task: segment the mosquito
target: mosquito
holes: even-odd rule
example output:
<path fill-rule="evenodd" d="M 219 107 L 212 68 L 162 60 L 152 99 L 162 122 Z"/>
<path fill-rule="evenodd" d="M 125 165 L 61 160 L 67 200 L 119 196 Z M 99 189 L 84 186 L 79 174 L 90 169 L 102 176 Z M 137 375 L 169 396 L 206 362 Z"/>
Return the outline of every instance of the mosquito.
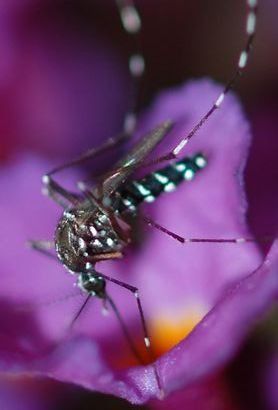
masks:
<path fill-rule="evenodd" d="M 73 324 L 86 306 L 91 297 L 97 297 L 110 306 L 118 318 L 129 345 L 135 356 L 142 362 L 141 358 L 135 348 L 116 305 L 106 289 L 107 282 L 111 282 L 131 292 L 135 297 L 142 328 L 145 346 L 149 355 L 150 363 L 155 361 L 139 290 L 137 287 L 97 271 L 97 264 L 101 261 L 123 258 L 126 247 L 132 243 L 132 221 L 141 217 L 144 222 L 170 236 L 181 243 L 199 242 L 216 243 L 233 243 L 254 242 L 252 238 L 213 239 L 209 238 L 184 238 L 162 226 L 147 216 L 139 216 L 138 210 L 141 203 L 152 203 L 163 193 L 173 192 L 183 181 L 189 182 L 207 166 L 207 159 L 204 153 L 197 153 L 190 157 L 177 158 L 190 140 L 222 104 L 226 96 L 245 69 L 255 32 L 257 12 L 257 0 L 247 0 L 248 10 L 246 24 L 247 41 L 239 59 L 234 75 L 205 114 L 186 136 L 182 137 L 176 146 L 167 154 L 151 161 L 147 161 L 148 157 L 174 126 L 172 121 L 168 120 L 159 125 L 145 136 L 92 188 L 83 183 L 79 184 L 81 193 L 77 194 L 67 190 L 52 177 L 60 171 L 82 162 L 118 145 L 132 135 L 136 124 L 136 116 L 134 112 L 127 114 L 123 133 L 116 137 L 110 139 L 101 147 L 90 150 L 74 160 L 56 168 L 43 176 L 42 180 L 45 193 L 63 208 L 63 213 L 57 225 L 54 241 L 31 241 L 31 246 L 35 249 L 52 256 L 51 249 L 56 251 L 56 255 L 67 270 L 75 275 L 77 285 L 86 296 L 84 303 L 73 319 Z M 122 23 L 127 33 L 137 35 L 141 28 L 141 19 L 132 0 L 117 0 Z M 142 54 L 135 53 L 130 58 L 129 65 L 132 76 L 138 79 L 143 75 L 145 64 Z M 163 162 L 170 161 L 170 163 L 138 179 L 132 178 L 133 173 L 140 167 Z M 156 367 L 153 365 L 156 378 L 161 397 L 163 396 L 163 387 Z"/>

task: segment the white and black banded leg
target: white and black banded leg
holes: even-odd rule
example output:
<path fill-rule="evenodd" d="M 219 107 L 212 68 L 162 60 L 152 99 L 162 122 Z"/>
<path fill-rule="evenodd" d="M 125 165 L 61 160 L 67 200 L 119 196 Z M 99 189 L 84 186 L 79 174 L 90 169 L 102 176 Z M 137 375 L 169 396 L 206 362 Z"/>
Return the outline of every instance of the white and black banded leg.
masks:
<path fill-rule="evenodd" d="M 127 113 L 124 120 L 124 131 L 131 134 L 135 130 L 137 119 L 137 113 L 140 107 L 140 95 L 142 79 L 145 72 L 145 59 L 141 51 L 140 42 L 140 34 L 142 25 L 140 15 L 133 0 L 115 0 L 116 4 L 118 8 L 123 28 L 127 34 L 131 36 L 135 42 L 134 52 L 129 56 L 129 70 L 134 82 L 134 94 L 132 107 L 130 112 Z"/>
<path fill-rule="evenodd" d="M 149 357 L 150 363 L 154 362 L 154 358 L 155 359 L 147 326 L 139 293 L 139 289 L 136 287 L 106 275 L 102 273 L 98 273 L 103 279 L 113 283 L 131 292 L 135 296 L 138 310 L 141 323 L 143 332 L 144 342 Z M 153 363 L 153 367 L 158 387 L 159 393 L 159 398 L 163 398 L 165 396 L 163 386 L 162 388 L 161 380 L 156 367 Z M 87 271 L 90 272 L 91 266 L 88 262 Z M 95 273 L 93 269 L 91 273 Z"/>
<path fill-rule="evenodd" d="M 155 161 L 159 162 L 167 160 L 171 160 L 177 158 L 180 153 L 191 139 L 205 123 L 222 105 L 226 96 L 229 92 L 234 86 L 238 78 L 241 77 L 246 68 L 248 61 L 249 56 L 252 46 L 256 30 L 256 26 L 258 7 L 258 0 L 246 0 L 247 8 L 248 9 L 247 13 L 245 29 L 247 37 L 246 43 L 239 56 L 238 62 L 233 76 L 231 78 L 227 83 L 223 90 L 218 96 L 212 105 L 208 110 L 198 122 L 191 130 L 187 135 L 182 138 L 179 142 L 172 150 L 172 151 L 162 156 Z"/>
<path fill-rule="evenodd" d="M 177 241 L 183 244 L 196 243 L 204 243 L 239 244 L 248 243 L 267 242 L 272 241 L 274 238 L 270 236 L 266 236 L 258 238 L 245 237 L 231 238 L 193 238 L 183 237 L 176 233 L 175 233 L 168 229 L 164 227 L 147 216 L 142 216 L 143 221 L 148 225 L 156 229 L 172 238 Z"/>
<path fill-rule="evenodd" d="M 80 155 L 72 160 L 65 163 L 52 169 L 45 177 L 51 177 L 53 175 L 63 170 L 79 164 L 90 159 L 92 159 L 97 155 L 101 154 L 129 139 L 133 133 L 136 125 L 136 102 L 134 102 L 134 108 L 125 115 L 123 132 L 115 136 L 108 139 L 105 143 L 98 147 L 90 149 Z M 119 11 L 122 24 L 127 34 L 137 37 L 141 29 L 141 21 L 140 16 L 132 0 L 115 0 Z M 144 56 L 140 53 L 136 52 L 131 55 L 129 62 L 129 69 L 131 75 L 136 82 L 143 76 L 145 67 Z M 45 178 L 45 182 L 51 194 L 54 200 L 54 192 L 56 195 L 56 189 L 52 190 L 49 185 L 47 178 Z M 139 49 L 138 45 L 135 49 Z"/>

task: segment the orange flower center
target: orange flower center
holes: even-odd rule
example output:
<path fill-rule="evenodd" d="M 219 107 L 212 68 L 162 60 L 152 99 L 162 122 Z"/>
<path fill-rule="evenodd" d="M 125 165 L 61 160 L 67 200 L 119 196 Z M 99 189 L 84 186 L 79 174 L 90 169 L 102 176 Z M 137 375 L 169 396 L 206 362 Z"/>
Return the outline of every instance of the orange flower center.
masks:
<path fill-rule="evenodd" d="M 148 328 L 150 332 L 151 345 L 154 355 L 154 360 L 172 348 L 189 335 L 189 334 L 200 321 L 203 317 L 205 313 L 205 310 L 199 306 L 192 308 L 188 308 L 184 311 L 168 311 L 155 316 L 153 319 L 148 321 Z M 123 347 L 122 354 L 113 359 L 114 364 L 118 367 L 128 367 L 138 365 L 138 361 L 126 347 Z M 138 333 L 134 336 L 133 334 L 133 341 L 137 351 L 142 358 L 145 364 L 150 363 L 150 358 L 143 343 L 143 335 Z"/>
<path fill-rule="evenodd" d="M 184 315 L 175 316 L 169 314 L 161 315 L 155 318 L 155 320 L 150 323 L 150 327 L 152 339 L 153 346 L 156 357 L 158 357 L 172 348 L 189 335 L 189 334 L 202 318 L 204 314 L 200 309 L 188 310 Z"/>

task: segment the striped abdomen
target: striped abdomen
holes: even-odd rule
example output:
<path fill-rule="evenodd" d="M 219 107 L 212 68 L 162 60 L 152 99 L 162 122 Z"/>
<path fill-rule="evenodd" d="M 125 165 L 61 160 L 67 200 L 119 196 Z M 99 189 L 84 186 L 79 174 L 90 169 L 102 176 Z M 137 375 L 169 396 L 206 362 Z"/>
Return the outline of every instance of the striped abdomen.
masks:
<path fill-rule="evenodd" d="M 183 159 L 167 166 L 157 171 L 151 173 L 144 177 L 144 178 L 127 182 L 118 192 L 119 196 L 119 201 L 117 205 L 117 209 L 120 213 L 125 211 L 129 211 L 133 212 L 137 210 L 138 205 L 143 202 L 153 202 L 162 192 L 172 192 L 183 181 L 188 181 L 192 180 L 197 172 L 206 166 L 207 162 L 206 158 L 201 154 L 197 154 L 192 157 L 186 157 Z"/>

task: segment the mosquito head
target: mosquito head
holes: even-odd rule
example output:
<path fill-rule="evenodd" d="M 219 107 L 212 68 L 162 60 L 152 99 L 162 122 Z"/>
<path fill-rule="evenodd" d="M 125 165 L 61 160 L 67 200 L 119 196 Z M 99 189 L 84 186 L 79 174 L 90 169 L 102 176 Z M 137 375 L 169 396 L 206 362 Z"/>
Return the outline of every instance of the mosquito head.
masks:
<path fill-rule="evenodd" d="M 83 272 L 87 262 L 93 262 L 101 259 L 100 255 L 119 251 L 121 247 L 121 243 L 116 232 L 112 227 L 110 219 L 102 211 L 82 208 L 75 208 L 65 211 L 57 227 L 55 237 L 56 251 L 59 258 L 67 269 L 73 272 Z"/>
<path fill-rule="evenodd" d="M 77 284 L 80 289 L 84 292 L 92 296 L 96 296 L 103 299 L 106 295 L 105 290 L 106 283 L 104 278 L 95 271 L 93 272 L 80 273 L 78 277 L 78 281 Z"/>

